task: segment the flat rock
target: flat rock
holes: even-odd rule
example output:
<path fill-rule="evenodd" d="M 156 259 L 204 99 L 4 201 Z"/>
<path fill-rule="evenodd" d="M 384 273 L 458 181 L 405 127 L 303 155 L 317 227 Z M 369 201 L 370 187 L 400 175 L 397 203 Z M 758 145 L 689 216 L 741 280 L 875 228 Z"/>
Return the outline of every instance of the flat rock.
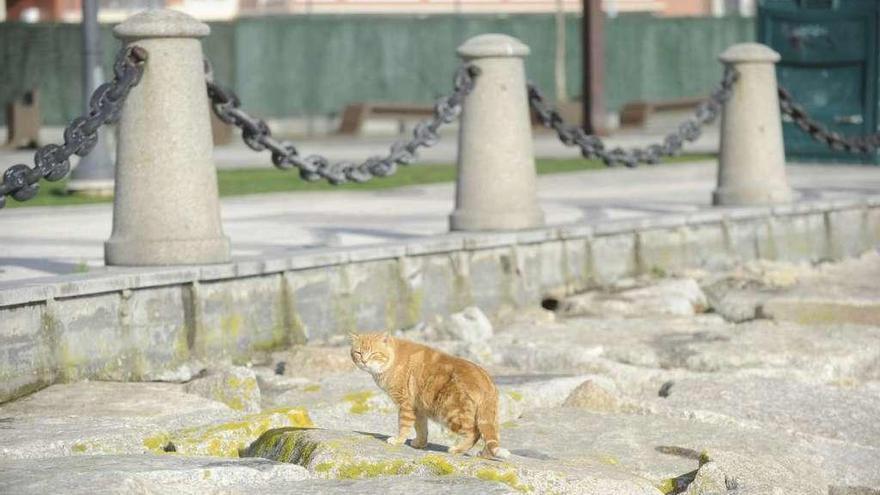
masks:
<path fill-rule="evenodd" d="M 186 384 L 184 390 L 188 393 L 199 395 L 203 397 L 224 403 L 234 410 L 249 413 L 259 412 L 261 408 L 261 395 L 255 372 L 247 367 L 234 366 L 208 371 L 207 375 L 197 378 Z"/>
<path fill-rule="evenodd" d="M 641 286 L 629 287 L 619 290 L 598 290 L 567 297 L 559 305 L 558 312 L 563 316 L 629 316 L 670 315 L 686 316 L 703 312 L 709 306 L 705 295 L 695 280 L 686 278 L 680 279 L 669 279 L 648 282 Z"/>
<path fill-rule="evenodd" d="M 730 320 L 738 322 L 756 318 L 767 318 L 779 321 L 788 321 L 809 325 L 848 324 L 880 326 L 880 254 L 873 250 L 860 257 L 831 264 L 824 264 L 814 267 L 786 264 L 748 264 L 729 273 L 715 276 L 703 284 L 712 308 Z"/>
<path fill-rule="evenodd" d="M 707 411 L 722 417 L 740 420 L 749 425 L 759 424 L 770 430 L 795 432 L 818 436 L 857 445 L 880 447 L 880 424 L 877 420 L 877 414 L 880 409 L 880 397 L 861 392 L 857 387 L 845 388 L 817 383 L 806 383 L 784 377 L 756 376 L 746 373 L 729 374 L 705 374 L 682 377 L 675 381 L 668 397 L 644 397 L 648 400 L 692 416 L 698 416 L 700 412 Z"/>
<path fill-rule="evenodd" d="M 756 490 L 748 493 L 810 494 L 826 495 L 829 482 L 815 452 L 806 444 L 789 435 L 730 425 L 721 426 L 696 421 L 648 415 L 603 414 L 571 408 L 559 408 L 531 411 L 518 420 L 515 427 L 507 429 L 508 446 L 513 453 L 524 453 L 554 459 L 559 463 L 601 462 L 649 480 L 666 493 L 674 491 L 682 477 L 698 469 L 701 457 L 728 459 L 728 452 L 736 456 L 738 464 L 728 470 L 738 478 L 741 487 Z"/>
<path fill-rule="evenodd" d="M 246 416 L 222 403 L 183 392 L 182 385 L 159 383 L 84 382 L 70 385 L 54 385 L 28 397 L 0 407 L 0 457 L 23 458 L 40 458 L 86 454 L 131 454 L 170 451 L 192 455 L 237 456 L 239 448 L 244 448 L 268 429 L 285 426 L 308 426 L 312 424 L 306 411 L 296 408 L 274 409 Z"/>
<path fill-rule="evenodd" d="M 86 453 L 139 453 L 145 450 L 143 440 L 157 431 L 181 429 L 234 419 L 241 415 L 222 403 L 185 393 L 181 385 L 165 383 L 82 382 L 78 383 L 53 385 L 36 393 L 0 407 L 0 416 L 3 420 L 3 426 L 0 430 L 0 457 L 37 458 Z"/>
<path fill-rule="evenodd" d="M 41 495 L 49 493 L 62 493 L 71 495 L 172 493 L 183 494 L 265 492 L 278 493 L 286 486 L 293 486 L 309 477 L 308 471 L 299 466 L 254 458 L 242 459 L 220 459 L 208 457 L 186 457 L 167 455 L 83 455 L 36 460 L 24 459 L 0 459 L 0 492 L 21 495 Z"/>
<path fill-rule="evenodd" d="M 880 372 L 880 328 L 855 325 L 798 325 L 793 323 L 759 320 L 735 325 L 711 315 L 687 318 L 632 318 L 620 319 L 574 318 L 556 324 L 543 326 L 539 333 L 529 326 L 515 325 L 502 330 L 490 341 L 497 363 L 511 368 L 532 373 L 601 373 L 606 367 L 601 360 L 610 360 L 654 371 L 645 371 L 646 375 L 662 370 L 677 369 L 704 372 L 717 372 L 741 369 L 789 370 L 809 373 L 820 381 L 864 381 L 878 379 Z"/>
<path fill-rule="evenodd" d="M 576 466 L 554 461 L 515 456 L 505 461 L 492 461 L 470 456 L 449 456 L 437 445 L 429 444 L 427 450 L 418 450 L 407 446 L 390 446 L 384 441 L 387 437 L 362 433 L 327 430 L 288 429 L 270 430 L 242 454 L 298 464 L 307 468 L 313 476 L 331 479 L 351 479 L 387 476 L 401 476 L 443 479 L 450 475 L 499 482 L 518 492 L 577 494 L 583 495 L 616 493 L 625 494 L 661 494 L 659 490 L 644 479 L 600 462 L 581 462 Z"/>

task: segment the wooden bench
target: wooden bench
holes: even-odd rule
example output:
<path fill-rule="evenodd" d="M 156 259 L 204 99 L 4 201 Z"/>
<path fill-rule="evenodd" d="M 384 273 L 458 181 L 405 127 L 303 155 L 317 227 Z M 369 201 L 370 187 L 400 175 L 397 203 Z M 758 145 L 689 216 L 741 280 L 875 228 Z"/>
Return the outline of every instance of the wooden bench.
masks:
<path fill-rule="evenodd" d="M 425 118 L 433 116 L 434 110 L 432 105 L 402 103 L 360 102 L 345 106 L 337 133 L 350 135 L 360 133 L 366 120 L 372 117 L 393 117 L 401 120 L 405 118 Z"/>
<path fill-rule="evenodd" d="M 684 110 L 695 108 L 701 103 L 707 99 L 706 97 L 690 97 L 685 98 L 651 101 L 637 101 L 628 103 L 624 105 L 620 113 L 620 126 L 644 126 L 650 116 L 657 111 Z"/>
<path fill-rule="evenodd" d="M 7 104 L 6 108 L 7 142 L 5 146 L 13 148 L 35 148 L 39 146 L 39 134 L 41 123 L 39 91 L 32 89 L 27 91 L 19 98 Z"/>

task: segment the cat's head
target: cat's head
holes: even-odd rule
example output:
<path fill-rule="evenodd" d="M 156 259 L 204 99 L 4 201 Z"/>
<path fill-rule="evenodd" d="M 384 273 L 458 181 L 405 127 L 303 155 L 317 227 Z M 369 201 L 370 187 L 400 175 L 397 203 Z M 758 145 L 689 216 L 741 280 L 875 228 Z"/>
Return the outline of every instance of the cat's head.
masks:
<path fill-rule="evenodd" d="M 355 365 L 359 368 L 372 374 L 376 374 L 384 372 L 392 364 L 394 357 L 394 345 L 393 338 L 389 336 L 385 331 L 380 333 L 373 333 L 361 334 L 349 333 L 351 344 L 350 355 Z"/>

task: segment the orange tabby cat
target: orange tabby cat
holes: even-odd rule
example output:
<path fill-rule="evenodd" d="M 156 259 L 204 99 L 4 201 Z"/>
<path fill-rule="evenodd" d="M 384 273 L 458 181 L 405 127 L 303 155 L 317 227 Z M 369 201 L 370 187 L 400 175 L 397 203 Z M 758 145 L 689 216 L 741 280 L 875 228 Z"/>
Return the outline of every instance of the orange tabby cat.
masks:
<path fill-rule="evenodd" d="M 358 335 L 351 333 L 351 357 L 357 367 L 370 373 L 379 387 L 383 389 L 399 407 L 399 430 L 397 435 L 388 439 L 389 444 L 399 445 L 405 442 L 414 425 L 417 437 L 410 444 L 415 448 L 424 448 L 428 441 L 427 419 L 431 419 L 444 425 L 462 438 L 458 444 L 449 448 L 447 452 L 455 454 L 468 452 L 482 436 L 485 442 L 482 457 L 509 457 L 509 452 L 499 447 L 499 432 L 497 414 L 498 394 L 494 384 L 487 372 L 475 364 L 420 344 L 392 337 L 385 333 Z"/>

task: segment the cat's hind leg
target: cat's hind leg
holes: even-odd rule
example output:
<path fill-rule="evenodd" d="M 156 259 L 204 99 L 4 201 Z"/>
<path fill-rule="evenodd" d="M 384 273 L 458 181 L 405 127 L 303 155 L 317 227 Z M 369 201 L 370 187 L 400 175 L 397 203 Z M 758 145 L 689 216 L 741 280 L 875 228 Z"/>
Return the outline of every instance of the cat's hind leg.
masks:
<path fill-rule="evenodd" d="M 411 443 L 412 448 L 421 449 L 426 448 L 428 441 L 428 417 L 425 413 L 416 411 L 415 425 L 416 437 Z"/>
<path fill-rule="evenodd" d="M 473 431 L 465 433 L 459 443 L 449 448 L 447 453 L 454 454 L 461 454 L 466 453 L 473 448 L 480 438 L 480 433 L 474 429 Z"/>

